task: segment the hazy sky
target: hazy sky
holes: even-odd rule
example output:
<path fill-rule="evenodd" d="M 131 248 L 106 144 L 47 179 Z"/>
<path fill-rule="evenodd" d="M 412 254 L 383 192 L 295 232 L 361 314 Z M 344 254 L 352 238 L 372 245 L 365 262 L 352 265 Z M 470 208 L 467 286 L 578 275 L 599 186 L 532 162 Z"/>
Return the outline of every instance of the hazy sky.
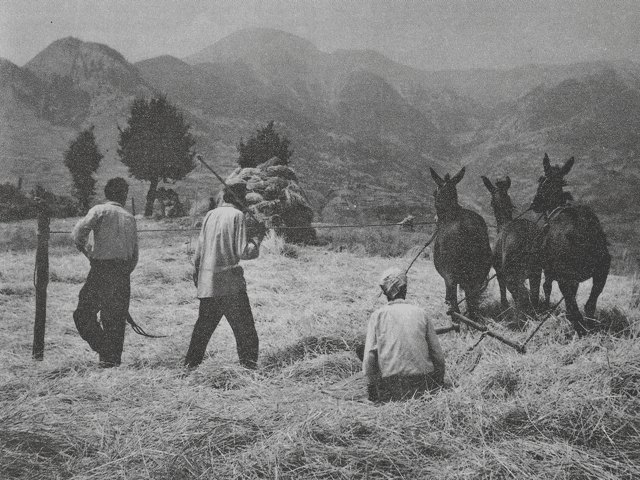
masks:
<path fill-rule="evenodd" d="M 507 67 L 532 63 L 567 63 L 584 60 L 628 58 L 640 62 L 640 0 L 476 0 L 472 1 L 386 0 L 0 0 L 0 56 L 22 65 L 53 41 L 68 36 L 105 44 L 117 50 L 132 62 L 164 54 L 186 57 L 239 29 L 258 26 L 281 29 L 301 36 L 311 41 L 321 50 L 329 52 L 339 48 L 374 49 L 401 63 L 430 70 L 454 68 Z"/>

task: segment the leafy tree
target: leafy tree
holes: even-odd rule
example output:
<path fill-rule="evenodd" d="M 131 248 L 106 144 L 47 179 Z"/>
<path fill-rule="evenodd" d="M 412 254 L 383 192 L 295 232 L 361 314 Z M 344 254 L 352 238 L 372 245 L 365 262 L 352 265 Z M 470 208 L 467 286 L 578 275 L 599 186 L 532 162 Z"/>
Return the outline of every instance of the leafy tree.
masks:
<path fill-rule="evenodd" d="M 71 173 L 73 181 L 73 189 L 72 194 L 78 201 L 84 214 L 89 210 L 91 197 L 95 194 L 95 187 L 96 181 L 93 175 L 96 172 L 103 157 L 97 146 L 94 133 L 94 125 L 80 132 L 76 138 L 70 142 L 69 148 L 64 153 L 64 163 Z"/>
<path fill-rule="evenodd" d="M 276 156 L 286 165 L 293 152 L 290 148 L 290 143 L 287 138 L 277 133 L 274 129 L 274 121 L 271 121 L 264 127 L 256 131 L 256 135 L 248 139 L 246 145 L 241 137 L 237 149 L 240 154 L 238 162 L 241 168 L 254 167 Z"/>
<path fill-rule="evenodd" d="M 165 95 L 150 99 L 136 99 L 132 105 L 128 125 L 124 130 L 120 129 L 120 133 L 118 153 L 122 161 L 129 169 L 129 174 L 137 179 L 151 182 L 146 199 L 145 216 L 151 216 L 153 212 L 153 203 L 156 197 L 156 192 L 160 179 L 164 182 L 181 180 L 196 166 L 192 149 L 196 141 L 190 132 L 190 125 L 185 122 L 181 113 L 167 101 Z"/>

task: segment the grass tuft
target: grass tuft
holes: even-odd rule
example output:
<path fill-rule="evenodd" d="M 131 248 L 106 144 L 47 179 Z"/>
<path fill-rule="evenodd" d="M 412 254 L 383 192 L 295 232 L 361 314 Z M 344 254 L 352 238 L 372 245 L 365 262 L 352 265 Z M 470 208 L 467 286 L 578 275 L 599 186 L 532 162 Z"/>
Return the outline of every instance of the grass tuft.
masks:
<path fill-rule="evenodd" d="M 266 235 L 261 244 L 261 254 L 267 255 L 278 255 L 294 259 L 299 257 L 299 248 L 293 244 L 287 243 L 283 237 L 276 234 L 272 228 Z"/>
<path fill-rule="evenodd" d="M 348 377 L 360 371 L 362 367 L 361 363 L 353 352 L 342 352 L 331 354 L 322 354 L 315 357 L 295 362 L 294 364 L 282 371 L 283 375 L 299 380 L 310 381 L 337 381 Z"/>
<path fill-rule="evenodd" d="M 356 341 L 337 337 L 323 337 L 308 336 L 302 338 L 293 344 L 267 353 L 263 355 L 260 364 L 261 368 L 268 370 L 279 370 L 301 360 L 334 353 L 347 350 L 347 351 L 354 350 Z"/>
<path fill-rule="evenodd" d="M 632 328 L 633 324 L 628 315 L 623 312 L 620 308 L 614 306 L 611 308 L 597 309 L 596 314 L 597 322 L 600 324 L 596 330 L 611 335 L 617 336 L 634 337 L 635 333 Z"/>

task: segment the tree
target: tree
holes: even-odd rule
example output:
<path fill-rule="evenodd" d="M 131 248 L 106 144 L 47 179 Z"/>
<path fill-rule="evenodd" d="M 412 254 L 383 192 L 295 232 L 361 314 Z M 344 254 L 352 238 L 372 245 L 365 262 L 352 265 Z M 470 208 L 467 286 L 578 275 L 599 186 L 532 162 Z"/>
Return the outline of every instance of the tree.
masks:
<path fill-rule="evenodd" d="M 128 167 L 130 175 L 137 179 L 151 182 L 146 199 L 145 216 L 152 216 L 158 182 L 177 181 L 182 179 L 195 168 L 195 152 L 191 151 L 196 142 L 190 131 L 190 125 L 185 122 L 181 113 L 162 95 L 149 100 L 137 98 L 132 105 L 127 127 L 120 132 L 118 153 L 123 163 Z"/>
<path fill-rule="evenodd" d="M 83 214 L 89 210 L 91 197 L 95 194 L 95 187 L 96 181 L 93 175 L 96 172 L 103 157 L 97 146 L 94 133 L 94 126 L 81 131 L 75 139 L 71 141 L 69 147 L 64 153 L 64 164 L 69 170 L 72 176 L 73 184 L 72 195 L 78 200 Z"/>
<path fill-rule="evenodd" d="M 256 131 L 256 135 L 248 139 L 246 145 L 241 137 L 237 149 L 240 154 L 238 162 L 242 168 L 254 167 L 276 156 L 286 165 L 293 152 L 290 148 L 290 142 L 286 137 L 282 137 L 273 129 L 274 121 L 271 121 L 264 127 Z"/>

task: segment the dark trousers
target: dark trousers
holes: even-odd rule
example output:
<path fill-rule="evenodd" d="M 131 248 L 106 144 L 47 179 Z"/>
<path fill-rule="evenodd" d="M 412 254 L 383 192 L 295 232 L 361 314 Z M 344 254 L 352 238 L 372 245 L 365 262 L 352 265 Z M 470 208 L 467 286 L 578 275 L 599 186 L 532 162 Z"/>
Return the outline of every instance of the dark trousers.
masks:
<path fill-rule="evenodd" d="M 381 402 L 398 401 L 420 396 L 429 391 L 437 389 L 440 385 L 428 374 L 423 375 L 407 376 L 396 375 L 382 378 L 378 388 L 370 388 L 369 393 L 370 400 Z"/>
<path fill-rule="evenodd" d="M 73 315 L 75 324 L 80 335 L 89 345 L 93 350 L 99 353 L 101 366 L 115 366 L 120 364 L 124 340 L 126 320 L 128 314 L 130 299 L 130 266 L 128 262 L 112 260 L 95 260 L 91 262 L 91 267 L 85 284 L 80 291 L 78 305 Z M 98 312 L 100 312 L 100 323 L 98 319 Z"/>
<path fill-rule="evenodd" d="M 209 340 L 224 315 L 233 331 L 236 341 L 237 351 L 241 365 L 254 370 L 257 366 L 259 342 L 247 293 L 243 291 L 233 295 L 200 299 L 199 314 L 192 335 L 189 348 L 185 360 L 185 366 L 194 367 L 200 364 L 204 357 Z"/>

